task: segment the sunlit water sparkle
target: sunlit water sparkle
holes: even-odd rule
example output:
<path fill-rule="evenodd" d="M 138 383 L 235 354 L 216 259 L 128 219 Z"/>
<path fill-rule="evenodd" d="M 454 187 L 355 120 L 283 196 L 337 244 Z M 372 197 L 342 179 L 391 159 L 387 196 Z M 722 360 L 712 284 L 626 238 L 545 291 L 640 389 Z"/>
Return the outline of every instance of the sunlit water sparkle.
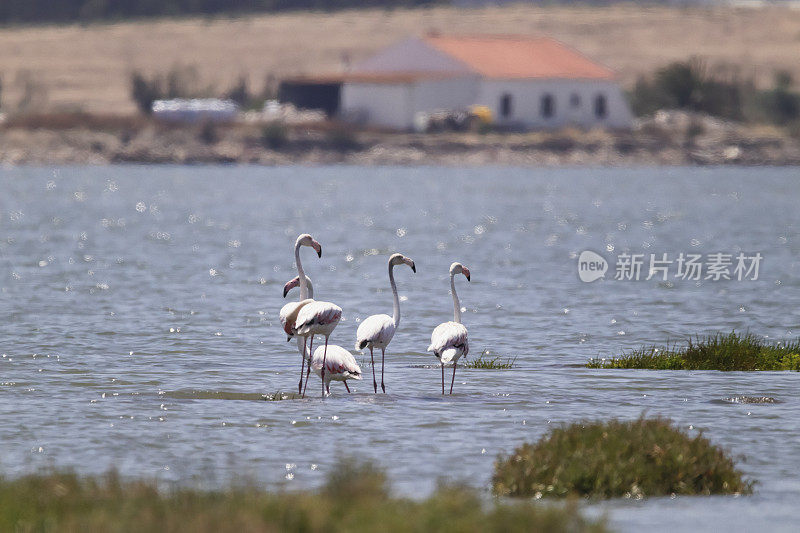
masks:
<path fill-rule="evenodd" d="M 3 321 L 0 367 L 0 470 L 11 477 L 52 465 L 90 474 L 117 468 L 122 474 L 202 487 L 221 486 L 246 476 L 272 489 L 317 487 L 341 455 L 369 458 L 386 467 L 397 494 L 426 495 L 442 477 L 487 488 L 495 455 L 542 436 L 552 425 L 587 418 L 667 416 L 694 435 L 698 431 L 742 458 L 741 469 L 759 482 L 755 496 L 615 501 L 588 506 L 591 513 L 609 512 L 613 526 L 634 532 L 643 528 L 752 530 L 767 521 L 771 531 L 796 527 L 800 492 L 800 375 L 793 373 L 602 371 L 581 367 L 592 356 L 610 357 L 627 348 L 735 328 L 780 340 L 800 336 L 799 183 L 796 169 L 642 169 L 384 168 L 73 167 L 4 169 L 0 174 L 0 315 Z M 387 395 L 373 395 L 368 357 L 358 356 L 366 375 L 349 397 L 340 383 L 332 383 L 333 396 L 322 402 L 316 377 L 306 400 L 262 401 L 262 395 L 296 390 L 300 357 L 279 329 L 282 284 L 294 276 L 292 247 L 297 233 L 308 231 L 323 244 L 323 259 L 304 249 L 304 264 L 320 297 L 342 306 L 345 316 L 330 341 L 351 349 L 360 319 L 392 310 L 385 265 L 388 254 L 397 250 L 415 259 L 418 273 L 397 268 L 403 319 L 386 357 Z M 579 282 L 575 257 L 586 248 L 603 253 L 762 252 L 764 259 L 759 282 Z M 470 267 L 473 282 L 457 281 L 474 356 L 486 349 L 517 361 L 512 371 L 458 370 L 454 396 L 440 397 L 440 373 L 425 352 L 433 326 L 452 317 L 446 269 L 455 259 Z M 738 396 L 775 397 L 776 403 L 758 404 L 724 401 Z"/>

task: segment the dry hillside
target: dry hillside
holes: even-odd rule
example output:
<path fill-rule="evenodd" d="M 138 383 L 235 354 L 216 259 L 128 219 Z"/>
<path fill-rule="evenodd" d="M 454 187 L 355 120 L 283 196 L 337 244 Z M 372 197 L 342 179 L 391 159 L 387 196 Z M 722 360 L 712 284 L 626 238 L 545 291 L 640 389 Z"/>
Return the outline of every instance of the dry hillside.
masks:
<path fill-rule="evenodd" d="M 445 8 L 383 11 L 379 10 L 251 16 L 238 19 L 187 19 L 86 26 L 5 28 L 0 31 L 0 73 L 3 79 L 2 102 L 6 109 L 15 110 L 27 82 L 32 109 L 70 108 L 98 112 L 131 112 L 134 108 L 128 97 L 128 75 L 133 68 L 147 73 L 164 72 L 174 64 L 196 65 L 203 83 L 228 88 L 237 76 L 246 74 L 257 89 L 267 76 L 338 71 L 345 57 L 355 61 L 404 36 L 428 31 L 536 34 L 550 34 L 618 71 L 623 83 L 629 86 L 638 74 L 650 72 L 657 66 L 694 55 L 719 63 L 739 66 L 745 75 L 754 75 L 760 83 L 767 83 L 776 69 L 788 69 L 800 81 L 800 11 L 786 8 L 650 8 L 622 5 L 609 7 L 541 7 L 519 6 L 464 10 Z"/>

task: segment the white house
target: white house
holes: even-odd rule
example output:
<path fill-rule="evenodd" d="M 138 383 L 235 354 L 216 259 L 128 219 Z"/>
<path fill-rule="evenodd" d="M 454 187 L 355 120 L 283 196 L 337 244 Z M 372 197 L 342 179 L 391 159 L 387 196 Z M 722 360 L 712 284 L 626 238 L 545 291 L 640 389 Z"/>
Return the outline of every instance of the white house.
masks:
<path fill-rule="evenodd" d="M 415 115 L 424 112 L 465 110 L 473 104 L 489 107 L 496 125 L 529 129 L 559 128 L 565 126 L 627 128 L 631 126 L 632 114 L 612 71 L 553 39 L 512 36 L 453 36 L 429 35 L 400 42 L 357 64 L 342 78 L 338 111 L 344 117 L 371 125 L 406 130 L 413 128 Z"/>

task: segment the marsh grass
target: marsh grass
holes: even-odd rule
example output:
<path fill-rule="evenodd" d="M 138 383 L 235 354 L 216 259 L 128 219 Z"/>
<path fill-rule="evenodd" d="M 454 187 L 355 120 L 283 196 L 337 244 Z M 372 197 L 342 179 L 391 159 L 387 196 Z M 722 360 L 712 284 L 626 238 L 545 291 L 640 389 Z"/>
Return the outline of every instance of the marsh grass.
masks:
<path fill-rule="evenodd" d="M 622 369 L 695 370 L 746 371 L 770 371 L 785 370 L 800 371 L 800 339 L 786 343 L 770 343 L 755 335 L 748 333 L 742 335 L 732 332 L 728 334 L 716 334 L 702 339 L 698 336 L 693 341 L 690 337 L 687 346 L 650 346 L 630 351 L 618 357 L 607 359 L 592 359 L 587 363 L 588 368 Z"/>
<path fill-rule="evenodd" d="M 516 358 L 504 358 L 498 355 L 492 356 L 488 350 L 483 350 L 481 354 L 475 359 L 465 359 L 464 366 L 471 369 L 510 369 L 515 366 Z"/>
<path fill-rule="evenodd" d="M 581 516 L 574 502 L 561 506 L 527 503 L 516 505 L 497 503 L 485 504 L 476 491 L 458 486 L 441 486 L 427 499 L 416 501 L 390 497 L 385 474 L 375 466 L 346 461 L 328 477 L 326 485 L 318 492 L 265 492 L 253 486 L 240 486 L 222 491 L 178 489 L 167 492 L 159 491 L 152 481 L 125 481 L 113 473 L 102 477 L 84 478 L 68 473 L 34 475 L 15 480 L 0 480 L 0 531 L 87 531 L 244 532 L 267 531 L 341 532 L 388 531 L 392 532 L 437 531 L 445 532 L 496 531 L 601 532 L 606 530 L 602 521 L 590 521 Z"/>
<path fill-rule="evenodd" d="M 701 435 L 691 437 L 663 418 L 647 419 L 643 417 L 633 421 L 586 421 L 556 428 L 533 444 L 525 443 L 509 455 L 497 457 L 492 482 L 493 490 L 497 495 L 545 497 L 584 496 L 596 498 L 626 497 L 631 498 L 671 495 L 746 494 L 752 492 L 752 482 L 744 479 L 728 455 Z"/>

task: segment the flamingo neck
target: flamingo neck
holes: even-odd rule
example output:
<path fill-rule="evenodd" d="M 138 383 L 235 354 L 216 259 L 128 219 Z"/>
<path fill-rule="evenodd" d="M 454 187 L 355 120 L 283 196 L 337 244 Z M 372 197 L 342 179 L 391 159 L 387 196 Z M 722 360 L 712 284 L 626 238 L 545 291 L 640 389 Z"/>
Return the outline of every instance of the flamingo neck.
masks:
<path fill-rule="evenodd" d="M 300 287 L 300 301 L 307 299 L 309 296 L 308 284 L 302 265 L 300 257 L 300 249 L 301 245 L 298 241 L 295 246 L 295 259 L 298 272 Z"/>
<path fill-rule="evenodd" d="M 400 310 L 399 299 L 395 281 L 393 274 L 394 265 L 390 263 L 389 268 L 389 278 L 392 291 L 393 295 L 393 320 L 395 328 L 399 327 L 400 319 Z"/>
<path fill-rule="evenodd" d="M 307 298 L 312 299 L 314 298 L 314 290 L 312 281 L 308 278 L 306 276 L 307 286 Z M 301 293 L 301 301 L 303 300 L 302 295 Z"/>
<path fill-rule="evenodd" d="M 461 323 L 461 308 L 459 299 L 455 288 L 454 279 L 454 275 L 452 272 L 450 275 L 451 292 L 453 300 L 454 310 L 454 322 Z"/>
<path fill-rule="evenodd" d="M 298 349 L 298 350 L 301 354 L 301 356 L 305 359 L 309 359 L 310 361 L 310 354 L 311 355 L 306 348 L 305 345 L 303 338 L 299 336 L 296 336 L 296 341 Z"/>

